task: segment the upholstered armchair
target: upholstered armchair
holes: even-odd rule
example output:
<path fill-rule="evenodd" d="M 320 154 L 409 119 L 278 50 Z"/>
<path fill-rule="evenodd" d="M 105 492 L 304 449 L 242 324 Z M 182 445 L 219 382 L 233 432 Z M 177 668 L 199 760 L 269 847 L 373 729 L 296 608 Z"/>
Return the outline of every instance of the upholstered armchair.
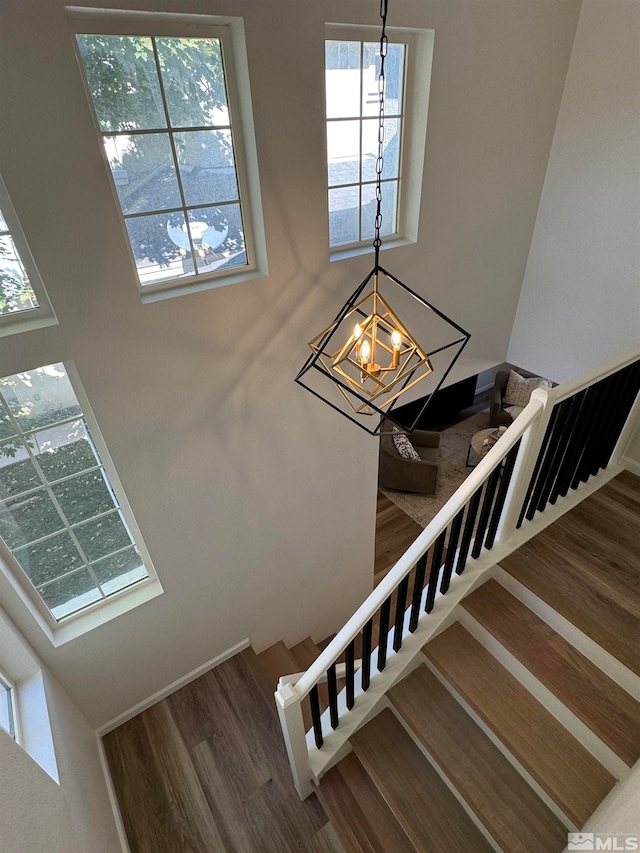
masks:
<path fill-rule="evenodd" d="M 379 488 L 418 493 L 428 495 L 435 493 L 438 473 L 440 433 L 431 431 L 414 430 L 408 437 L 421 460 L 407 459 L 400 455 L 390 434 L 380 435 L 379 468 Z M 391 429 L 391 425 L 387 422 L 382 428 Z"/>
<path fill-rule="evenodd" d="M 496 374 L 491 403 L 489 427 L 509 426 L 522 409 L 522 407 L 511 407 L 505 400 L 506 393 L 510 375 L 510 371 L 500 371 Z M 546 386 L 551 387 L 553 383 L 525 370 L 517 369 L 515 372 L 525 379 L 535 379 L 539 380 L 542 387 Z M 512 412 L 507 411 L 508 407 L 512 409 Z"/>

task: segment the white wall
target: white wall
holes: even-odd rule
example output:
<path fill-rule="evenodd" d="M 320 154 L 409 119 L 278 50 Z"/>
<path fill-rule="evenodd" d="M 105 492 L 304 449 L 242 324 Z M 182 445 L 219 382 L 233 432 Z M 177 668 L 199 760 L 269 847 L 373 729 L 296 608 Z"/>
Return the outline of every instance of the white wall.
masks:
<path fill-rule="evenodd" d="M 317 640 L 339 626 L 371 588 L 377 457 L 376 442 L 293 383 L 308 341 L 331 317 L 368 270 L 371 257 L 328 262 L 323 74 L 324 22 L 378 23 L 378 5 L 370 0 L 315 2 L 244 0 L 114 0 L 108 6 L 244 16 L 245 21 L 270 272 L 266 279 L 145 305 L 140 302 L 65 21 L 64 0 L 5 0 L 0 9 L 2 103 L 0 107 L 0 167 L 56 312 L 60 325 L 0 340 L 3 375 L 65 359 L 74 360 L 166 593 L 75 641 L 53 650 L 6 584 L 0 583 L 0 598 L 90 722 L 97 727 L 247 636 L 258 649 L 282 637 L 292 643 L 311 633 Z M 419 243 L 384 253 L 385 265 L 470 330 L 473 336 L 458 375 L 469 375 L 503 361 L 515 312 L 579 10 L 578 1 L 518 0 L 406 0 L 393 6 L 389 25 L 435 28 L 435 46 Z"/>
<path fill-rule="evenodd" d="M 640 193 L 638 182 L 640 123 L 640 53 L 638 49 L 640 6 L 636 0 L 584 0 L 581 12 L 520 299 L 508 353 L 508 360 L 560 382 L 635 348 L 640 338 Z"/>
<path fill-rule="evenodd" d="M 46 707 L 30 708 L 31 713 L 41 716 L 41 728 L 45 729 L 42 718 L 48 712 L 55 760 L 47 772 L 18 744 L 4 730 L 0 729 L 0 847 L 4 853 L 112 853 L 121 849 L 98 753 L 95 732 L 61 686 L 32 654 L 23 638 L 19 637 L 4 615 L 0 611 L 0 661 L 4 670 L 14 675 L 11 670 L 14 663 L 18 687 L 36 672 L 43 677 Z M 22 711 L 23 732 L 27 709 L 19 706 L 18 712 Z"/>

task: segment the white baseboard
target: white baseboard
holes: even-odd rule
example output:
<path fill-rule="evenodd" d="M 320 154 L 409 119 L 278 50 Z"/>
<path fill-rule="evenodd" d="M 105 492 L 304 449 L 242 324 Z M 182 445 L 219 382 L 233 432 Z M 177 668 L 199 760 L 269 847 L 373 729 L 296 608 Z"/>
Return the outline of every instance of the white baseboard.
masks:
<path fill-rule="evenodd" d="M 124 825 L 118 803 L 111 775 L 109 771 L 108 764 L 101 736 L 96 731 L 96 744 L 101 766 L 105 780 L 111 807 L 118 836 L 123 853 L 131 853 Z"/>
<path fill-rule="evenodd" d="M 637 461 L 628 457 L 623 457 L 620 461 L 621 466 L 637 476 L 640 476 L 640 462 Z"/>
<path fill-rule="evenodd" d="M 178 690 L 213 668 L 221 664 L 250 646 L 250 642 L 248 638 L 234 645 L 214 658 L 198 667 L 113 719 L 99 728 L 96 735 L 100 738 L 140 713 Z"/>

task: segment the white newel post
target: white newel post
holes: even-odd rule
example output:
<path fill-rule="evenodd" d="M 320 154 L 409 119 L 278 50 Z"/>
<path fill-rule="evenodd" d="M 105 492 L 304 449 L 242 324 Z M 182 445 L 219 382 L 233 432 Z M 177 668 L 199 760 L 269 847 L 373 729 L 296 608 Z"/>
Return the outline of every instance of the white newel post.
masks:
<path fill-rule="evenodd" d="M 519 516 L 544 438 L 554 405 L 555 400 L 554 389 L 541 388 L 533 390 L 530 401 L 534 400 L 541 404 L 541 409 L 537 417 L 522 437 L 520 448 L 507 493 L 503 510 L 496 536 L 496 542 L 502 542 L 508 540 L 515 531 Z"/>
<path fill-rule="evenodd" d="M 311 780 L 311 773 L 301 703 L 294 685 L 287 683 L 279 687 L 275 694 L 276 704 L 295 787 L 301 799 L 306 799 L 313 791 Z"/>

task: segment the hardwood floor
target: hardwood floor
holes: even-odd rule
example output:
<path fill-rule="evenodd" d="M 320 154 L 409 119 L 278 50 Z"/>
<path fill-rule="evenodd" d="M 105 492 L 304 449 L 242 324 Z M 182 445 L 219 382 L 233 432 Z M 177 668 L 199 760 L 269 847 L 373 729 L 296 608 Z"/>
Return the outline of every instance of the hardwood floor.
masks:
<path fill-rule="evenodd" d="M 105 736 L 103 742 L 132 853 L 279 853 L 341 850 L 324 811 L 315 794 L 302 803 L 293 787 L 270 685 L 251 649 L 244 651 Z"/>
<path fill-rule="evenodd" d="M 502 567 L 639 676 L 640 669 L 640 478 L 624 472 L 501 562 Z"/>
<path fill-rule="evenodd" d="M 374 587 L 378 584 L 417 537 L 424 530 L 419 524 L 399 508 L 382 493 L 378 492 L 377 503 L 374 575 Z"/>

